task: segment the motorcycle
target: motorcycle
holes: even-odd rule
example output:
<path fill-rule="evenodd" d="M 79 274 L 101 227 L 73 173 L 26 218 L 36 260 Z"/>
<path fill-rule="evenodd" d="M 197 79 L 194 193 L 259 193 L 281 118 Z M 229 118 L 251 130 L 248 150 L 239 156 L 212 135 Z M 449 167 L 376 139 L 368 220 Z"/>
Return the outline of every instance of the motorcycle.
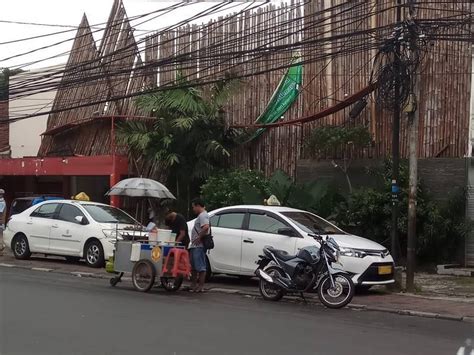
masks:
<path fill-rule="evenodd" d="M 287 293 L 299 293 L 304 300 L 304 293 L 311 292 L 317 292 L 319 299 L 326 307 L 335 309 L 343 307 L 350 303 L 354 295 L 355 289 L 352 279 L 348 273 L 335 267 L 339 257 L 339 247 L 332 237 L 327 236 L 326 239 L 318 235 L 312 236 L 321 246 L 310 246 L 300 249 L 297 255 L 290 255 L 285 251 L 266 246 L 263 250 L 263 255 L 259 255 L 258 267 L 255 273 L 259 278 L 259 289 L 262 296 L 265 300 L 278 301 Z"/>

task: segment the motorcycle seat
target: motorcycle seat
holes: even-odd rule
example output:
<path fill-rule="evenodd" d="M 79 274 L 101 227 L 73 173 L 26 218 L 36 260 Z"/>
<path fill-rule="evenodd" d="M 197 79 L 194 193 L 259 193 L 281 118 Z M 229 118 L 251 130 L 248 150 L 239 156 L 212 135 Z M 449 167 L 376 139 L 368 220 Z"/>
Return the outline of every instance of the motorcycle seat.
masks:
<path fill-rule="evenodd" d="M 271 248 L 268 248 L 277 258 L 283 261 L 287 261 L 296 258 L 296 256 L 294 255 L 292 255 L 287 252 L 283 250 L 275 249 L 273 247 L 269 247 Z"/>

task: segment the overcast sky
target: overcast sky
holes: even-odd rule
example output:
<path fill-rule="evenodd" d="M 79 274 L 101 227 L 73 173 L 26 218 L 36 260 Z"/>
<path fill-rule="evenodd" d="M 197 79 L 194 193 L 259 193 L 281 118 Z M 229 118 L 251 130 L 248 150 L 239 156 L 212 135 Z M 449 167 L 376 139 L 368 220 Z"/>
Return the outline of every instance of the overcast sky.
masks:
<path fill-rule="evenodd" d="M 70 50 L 75 31 L 67 28 L 20 24 L 6 23 L 0 22 L 0 67 L 14 67 L 51 57 Z M 101 28 L 108 18 L 113 0 L 1 0 L 0 21 L 11 21 L 78 26 L 85 12 L 91 25 L 98 24 Z M 199 12 L 216 5 L 217 1 L 206 1 L 188 5 L 161 17 L 138 26 L 134 36 L 139 37 L 147 30 L 154 30 L 166 27 L 188 18 Z M 149 13 L 172 5 L 178 2 L 172 1 L 136 0 L 123 0 L 129 18 L 139 15 Z M 237 1 L 233 3 L 229 3 L 224 10 L 212 16 L 198 20 L 198 24 L 212 17 L 217 17 L 249 6 L 248 2 Z M 47 66 L 65 63 L 67 56 L 63 56 L 34 64 L 27 65 L 25 69 L 39 68 Z M 64 33 L 53 35 L 31 40 L 8 44 L 4 43 L 34 36 L 49 34 L 61 31 L 69 31 Z M 20 56 L 20 54 L 66 40 L 68 42 Z M 157 15 L 153 14 L 148 17 L 132 21 L 132 27 L 137 24 Z M 101 38 L 102 32 L 98 31 L 94 36 L 96 41 Z M 15 56 L 7 60 L 4 59 Z"/>

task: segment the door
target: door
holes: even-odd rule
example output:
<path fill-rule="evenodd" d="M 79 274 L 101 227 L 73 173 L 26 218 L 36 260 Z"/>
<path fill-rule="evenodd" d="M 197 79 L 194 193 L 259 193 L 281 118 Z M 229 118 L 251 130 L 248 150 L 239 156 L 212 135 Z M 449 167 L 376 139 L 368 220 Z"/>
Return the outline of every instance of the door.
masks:
<path fill-rule="evenodd" d="M 86 217 L 78 207 L 68 204 L 60 204 L 58 212 L 51 226 L 50 243 L 49 247 L 51 253 L 63 255 L 69 255 L 80 256 L 83 239 L 86 235 L 86 230 L 87 226 L 82 224 L 76 220 L 76 217 Z"/>
<path fill-rule="evenodd" d="M 213 272 L 235 274 L 240 274 L 241 265 L 242 241 L 242 230 L 246 212 L 225 212 L 211 217 L 211 226 L 215 244 L 215 247 L 208 256 Z"/>
<path fill-rule="evenodd" d="M 48 203 L 40 206 L 30 214 L 26 222 L 25 234 L 29 237 L 30 250 L 33 252 L 49 252 L 50 234 L 52 225 L 54 221 L 53 218 L 58 208 L 59 204 L 55 203 Z"/>
<path fill-rule="evenodd" d="M 242 253 L 241 272 L 244 274 L 253 274 L 257 267 L 256 262 L 259 258 L 258 256 L 262 254 L 264 247 L 271 246 L 277 249 L 284 250 L 291 254 L 295 253 L 297 238 L 278 234 L 278 229 L 289 227 L 286 223 L 275 215 L 271 213 L 266 213 L 249 212 L 248 230 L 243 230 L 242 241 Z"/>

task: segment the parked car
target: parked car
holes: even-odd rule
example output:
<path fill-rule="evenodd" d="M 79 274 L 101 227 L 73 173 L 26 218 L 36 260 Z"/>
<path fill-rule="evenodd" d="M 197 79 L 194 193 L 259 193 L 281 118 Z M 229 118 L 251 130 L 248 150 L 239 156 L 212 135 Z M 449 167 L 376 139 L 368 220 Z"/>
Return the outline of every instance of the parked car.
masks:
<path fill-rule="evenodd" d="M 19 259 L 28 259 L 32 253 L 42 253 L 48 255 L 57 255 L 64 256 L 70 260 L 78 260 L 83 257 L 90 267 L 101 267 L 106 259 L 113 255 L 116 229 L 118 224 L 120 229 L 133 227 L 139 224 L 136 220 L 122 210 L 103 204 L 91 202 L 64 200 L 56 200 L 43 202 L 11 217 L 8 222 L 4 234 L 4 241 L 7 247 L 11 248 L 15 257 Z"/>
<path fill-rule="evenodd" d="M 11 216 L 22 212 L 30 207 L 38 204 L 45 201 L 54 200 L 62 200 L 63 198 L 62 197 L 52 196 L 31 196 L 27 197 L 23 197 L 14 199 L 11 204 L 10 211 L 9 215 Z"/>
<path fill-rule="evenodd" d="M 351 274 L 354 284 L 366 288 L 376 285 L 390 284 L 394 282 L 394 266 L 393 259 L 387 249 L 376 242 L 357 236 L 346 233 L 335 225 L 316 215 L 305 211 L 279 206 L 234 206 L 215 210 L 209 213 L 215 248 L 207 254 L 209 270 L 208 276 L 212 274 L 227 274 L 247 277 L 253 276 L 257 267 L 256 262 L 261 254 L 264 247 L 269 246 L 285 251 L 290 254 L 295 255 L 301 248 L 311 245 L 319 245 L 310 234 L 329 235 L 336 241 L 340 248 L 340 262 L 344 270 Z M 191 220 L 188 224 L 190 234 L 195 223 Z"/>

